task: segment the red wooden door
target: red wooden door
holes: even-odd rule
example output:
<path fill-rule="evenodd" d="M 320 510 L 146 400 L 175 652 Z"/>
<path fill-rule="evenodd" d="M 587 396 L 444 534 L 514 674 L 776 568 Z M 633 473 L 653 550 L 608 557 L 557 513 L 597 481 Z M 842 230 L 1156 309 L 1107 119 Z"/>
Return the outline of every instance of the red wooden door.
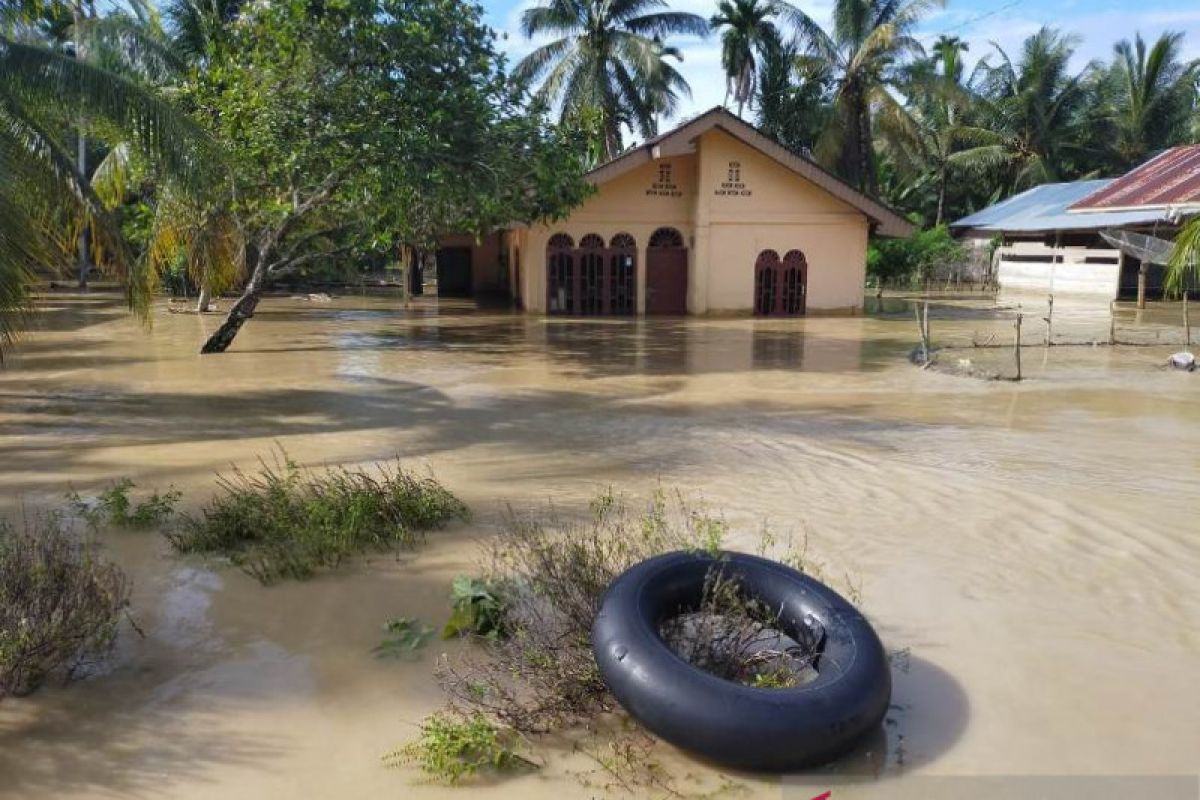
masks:
<path fill-rule="evenodd" d="M 652 247 L 647 249 L 646 308 L 646 314 L 682 315 L 687 313 L 688 258 L 687 248 L 664 248 Z"/>

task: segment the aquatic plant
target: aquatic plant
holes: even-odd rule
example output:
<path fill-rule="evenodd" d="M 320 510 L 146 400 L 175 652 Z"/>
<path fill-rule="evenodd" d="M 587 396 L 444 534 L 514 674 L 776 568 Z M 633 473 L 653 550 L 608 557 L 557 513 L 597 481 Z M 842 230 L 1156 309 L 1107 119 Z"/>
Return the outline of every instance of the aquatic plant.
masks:
<path fill-rule="evenodd" d="M 388 620 L 383 626 L 387 637 L 371 651 L 378 657 L 403 658 L 411 658 L 433 637 L 434 629 L 412 618 L 406 617 L 396 617 Z"/>
<path fill-rule="evenodd" d="M 484 770 L 508 771 L 517 768 L 530 768 L 538 765 L 517 753 L 519 738 L 513 732 L 502 729 L 478 712 L 465 716 L 444 712 L 428 716 L 421 724 L 419 737 L 408 745 L 384 756 L 384 763 L 393 766 L 406 763 L 415 763 L 433 780 L 455 784 Z"/>
<path fill-rule="evenodd" d="M 225 557 L 266 585 L 284 578 L 307 579 L 320 569 L 336 567 L 352 554 L 415 547 L 424 532 L 470 515 L 465 505 L 432 476 L 418 476 L 404 469 L 397 461 L 373 469 L 333 467 L 317 470 L 302 469 L 282 451 L 270 462 L 261 458 L 258 472 L 249 475 L 239 469 L 218 478 L 218 492 L 197 515 L 186 515 L 166 534 L 176 552 L 214 554 Z"/>
<path fill-rule="evenodd" d="M 152 491 L 149 497 L 135 503 L 129 494 L 137 485 L 127 477 L 116 480 L 94 498 L 87 498 L 74 491 L 68 492 L 67 499 L 72 509 L 94 530 L 107 526 L 142 530 L 161 526 L 167 523 L 173 515 L 175 506 L 182 497 L 182 493 L 170 486 L 166 492 Z"/>
<path fill-rule="evenodd" d="M 466 635 L 479 636 L 493 640 L 506 634 L 505 627 L 506 602 L 503 598 L 503 591 L 498 585 L 480 578 L 468 576 L 457 576 L 451 586 L 452 614 L 442 632 L 442 638 L 449 639 Z"/>
<path fill-rule="evenodd" d="M 128 609 L 130 586 L 122 570 L 99 555 L 93 543 L 70 532 L 60 514 L 47 514 L 27 520 L 20 530 L 0 520 L 0 697 L 28 695 L 56 672 L 70 679 L 88 666 L 104 660 L 112 650 L 121 616 Z"/>

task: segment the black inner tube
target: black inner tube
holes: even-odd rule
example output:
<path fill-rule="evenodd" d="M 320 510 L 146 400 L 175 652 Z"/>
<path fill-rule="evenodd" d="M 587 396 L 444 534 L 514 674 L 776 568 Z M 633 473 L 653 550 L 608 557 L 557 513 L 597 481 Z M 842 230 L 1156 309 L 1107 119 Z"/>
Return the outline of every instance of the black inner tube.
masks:
<path fill-rule="evenodd" d="M 780 564 L 747 554 L 676 552 L 642 562 L 615 579 L 605 596 L 593 628 L 593 648 L 602 677 L 619 702 L 651 731 L 675 745 L 727 765 L 752 770 L 789 771 L 828 761 L 844 752 L 880 723 L 890 701 L 891 677 L 882 644 L 865 618 L 836 592 L 812 578 Z M 661 624 L 682 611 L 699 608 L 707 578 L 713 570 L 720 570 L 744 592 L 778 613 L 777 628 L 803 645 L 821 647 L 817 678 L 793 688 L 762 689 L 724 680 L 685 661 L 660 637 Z"/>

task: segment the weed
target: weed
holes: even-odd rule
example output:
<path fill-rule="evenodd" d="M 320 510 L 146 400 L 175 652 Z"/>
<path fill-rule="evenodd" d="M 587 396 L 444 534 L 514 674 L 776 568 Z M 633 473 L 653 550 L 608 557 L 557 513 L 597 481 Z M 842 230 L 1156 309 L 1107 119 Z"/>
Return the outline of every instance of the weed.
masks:
<path fill-rule="evenodd" d="M 371 651 L 378 657 L 403 658 L 411 658 L 427 643 L 434 633 L 433 628 L 422 624 L 414 619 L 406 617 L 396 617 L 388 620 L 383 627 L 387 637 Z"/>
<path fill-rule="evenodd" d="M 374 470 L 334 467 L 317 471 L 303 470 L 281 451 L 271 463 L 261 459 L 259 471 L 251 475 L 235 469 L 231 475 L 218 477 L 218 492 L 198 516 L 184 516 L 177 528 L 166 534 L 177 552 L 221 554 L 266 585 L 284 578 L 308 579 L 320 569 L 335 567 L 351 554 L 414 547 L 426 531 L 469 516 L 466 506 L 431 476 L 419 477 L 403 469 L 399 463 L 385 464 Z"/>
<path fill-rule="evenodd" d="M 517 753 L 518 737 L 512 732 L 501 729 L 479 713 L 466 716 L 443 712 L 429 716 L 421 723 L 419 738 L 400 749 L 384 756 L 385 764 L 392 765 L 415 763 L 433 780 L 453 784 L 474 776 L 482 770 L 508 771 L 519 768 L 537 767 L 535 763 Z"/>
<path fill-rule="evenodd" d="M 60 514 L 49 514 L 27 521 L 20 531 L 0 521 L 0 700 L 7 695 L 21 696 L 31 693 L 56 671 L 69 679 L 90 665 L 106 659 L 113 646 L 120 618 L 129 605 L 129 585 L 121 569 L 100 557 L 91 543 L 69 533 Z"/>
<path fill-rule="evenodd" d="M 173 516 L 176 505 L 183 494 L 172 487 L 165 492 L 152 491 L 149 497 L 136 503 L 129 495 L 136 486 L 130 478 L 121 478 L 111 484 L 95 498 L 85 498 L 75 491 L 68 492 L 67 499 L 72 509 L 95 531 L 105 526 L 141 530 L 163 526 Z"/>

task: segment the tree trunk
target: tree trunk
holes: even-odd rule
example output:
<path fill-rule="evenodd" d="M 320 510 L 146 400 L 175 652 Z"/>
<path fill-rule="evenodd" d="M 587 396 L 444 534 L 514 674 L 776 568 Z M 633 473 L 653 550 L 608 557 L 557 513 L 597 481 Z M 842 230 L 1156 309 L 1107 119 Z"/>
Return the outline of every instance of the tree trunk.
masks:
<path fill-rule="evenodd" d="M 935 222 L 935 227 L 940 226 L 943 222 L 945 202 L 947 178 L 945 167 L 944 166 L 939 169 L 939 187 L 938 198 Z"/>
<path fill-rule="evenodd" d="M 85 291 L 88 287 L 88 276 L 90 269 L 88 239 L 88 229 L 84 225 L 79 234 L 77 258 L 78 288 Z M 81 114 L 78 120 L 77 147 L 77 169 L 82 179 L 87 180 L 87 164 L 86 151 L 87 141 L 84 122 Z M 78 34 L 84 13 L 82 7 L 78 3 L 73 6 L 72 15 L 76 33 L 74 45 L 74 56 L 77 61 L 83 61 L 85 57 L 82 46 L 78 39 Z"/>
<path fill-rule="evenodd" d="M 223 353 L 231 345 L 241 328 L 253 315 L 260 300 L 266 275 L 265 263 L 261 261 L 256 267 L 240 298 L 234 303 L 222 324 L 209 338 L 200 350 L 201 354 Z"/>
<path fill-rule="evenodd" d="M 209 311 L 211 306 L 211 299 L 208 287 L 202 283 L 200 287 L 196 309 L 197 313 L 201 313 Z"/>

